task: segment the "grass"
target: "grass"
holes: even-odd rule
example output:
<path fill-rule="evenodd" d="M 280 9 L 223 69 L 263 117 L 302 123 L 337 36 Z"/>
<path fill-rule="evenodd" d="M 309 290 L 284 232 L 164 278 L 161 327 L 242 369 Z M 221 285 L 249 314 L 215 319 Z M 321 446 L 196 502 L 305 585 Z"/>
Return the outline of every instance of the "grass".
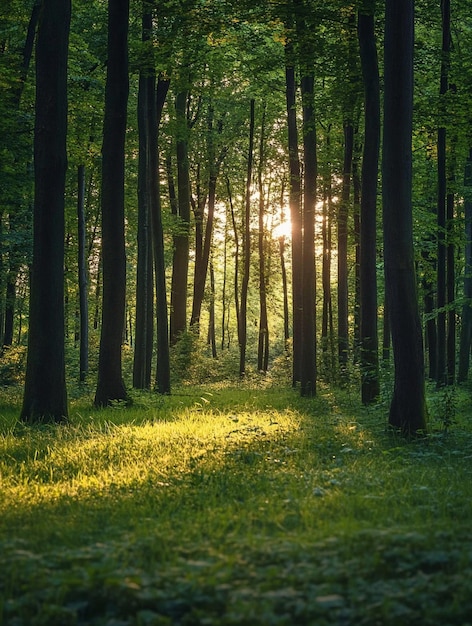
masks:
<path fill-rule="evenodd" d="M 352 396 L 323 390 L 315 400 L 302 399 L 292 390 L 212 387 L 182 388 L 169 398 L 139 395 L 131 409 L 91 410 L 89 400 L 74 400 L 69 426 L 27 428 L 15 422 L 18 410 L 12 397 L 0 410 L 0 623 L 10 626 L 243 625 L 435 625 L 472 624 L 472 545 L 469 526 L 472 515 L 472 431 L 466 415 L 470 410 L 470 390 L 454 394 L 454 424 L 444 419 L 441 396 L 429 401 L 435 414 L 428 439 L 407 443 L 385 431 L 385 406 L 364 410 Z"/>

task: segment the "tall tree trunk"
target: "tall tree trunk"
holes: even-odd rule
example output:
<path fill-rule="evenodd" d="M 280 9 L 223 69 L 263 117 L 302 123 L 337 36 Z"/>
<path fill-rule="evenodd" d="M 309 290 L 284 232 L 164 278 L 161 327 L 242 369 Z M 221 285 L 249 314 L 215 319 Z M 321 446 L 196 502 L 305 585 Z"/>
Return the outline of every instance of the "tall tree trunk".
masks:
<path fill-rule="evenodd" d="M 317 166 L 316 131 L 314 113 L 314 78 L 311 72 L 302 78 L 301 84 L 303 107 L 304 183 L 303 232 L 302 265 L 302 365 L 301 376 L 301 396 L 314 396 L 316 392 L 317 377 L 316 356 L 316 301 L 315 294 L 316 290 L 315 261 L 315 221 Z"/>
<path fill-rule="evenodd" d="M 384 63 L 385 71 L 383 155 L 383 219 L 385 266 L 385 281 L 394 357 L 395 371 L 394 389 L 389 414 L 389 424 L 406 435 L 415 435 L 426 430 L 427 411 L 425 397 L 423 348 L 421 324 L 418 311 L 413 242 L 412 207 L 412 146 L 413 78 L 414 7 L 414 0 L 386 0 Z"/>
<path fill-rule="evenodd" d="M 376 42 L 375 37 L 375 21 L 374 14 L 375 2 L 371 2 L 371 11 L 368 15 L 360 11 L 358 18 L 358 32 L 365 93 L 365 135 L 362 168 L 362 180 L 360 218 L 361 223 L 360 256 L 360 280 L 361 324 L 360 330 L 361 348 L 361 371 L 362 375 L 361 390 L 362 403 L 368 404 L 376 400 L 380 392 L 379 373 L 377 316 L 378 312 L 376 263 L 377 191 L 379 152 L 380 146 L 380 89 Z"/>
<path fill-rule="evenodd" d="M 154 296 L 153 283 L 153 270 L 151 216 L 151 190 L 150 179 L 153 174 L 151 170 L 151 162 L 150 145 L 152 140 L 150 136 L 150 121 L 155 105 L 154 98 L 155 82 L 154 61 L 151 56 L 140 70 L 138 96 L 138 128 L 139 150 L 138 177 L 138 214 L 137 247 L 136 302 L 135 336 L 133 370 L 133 387 L 140 389 L 149 389 L 151 385 L 151 374 L 153 343 L 153 300 Z M 147 7 L 143 5 L 142 28 L 142 39 L 143 43 L 149 42 L 152 34 L 152 15 L 148 12 Z"/>
<path fill-rule="evenodd" d="M 212 353 L 212 357 L 216 360 L 218 356 L 216 347 L 215 316 L 215 276 L 213 263 L 214 262 L 210 261 L 209 269 L 210 277 L 210 294 L 209 313 L 208 336 L 208 343 L 211 347 Z"/>
<path fill-rule="evenodd" d="M 337 299 L 338 305 L 338 360 L 343 371 L 348 363 L 349 346 L 348 301 L 348 222 L 351 182 L 354 132 L 352 121 L 347 119 L 344 123 L 344 145 L 343 176 L 341 200 L 338 213 L 338 295 Z"/>
<path fill-rule="evenodd" d="M 354 294 L 354 325 L 353 332 L 354 336 L 353 345 L 353 364 L 359 363 L 360 359 L 361 335 L 361 286 L 360 288 L 361 274 L 360 268 L 361 258 L 361 191 L 360 152 L 361 148 L 357 141 L 355 143 L 352 167 L 353 199 L 353 229 L 355 253 Z M 357 136 L 358 128 L 355 133 Z"/>
<path fill-rule="evenodd" d="M 285 47 L 285 66 L 288 142 L 290 179 L 289 184 L 289 198 L 292 244 L 292 291 L 293 355 L 293 378 L 292 382 L 294 386 L 301 381 L 302 357 L 302 227 L 301 200 L 301 182 L 296 104 L 295 63 L 293 45 L 289 40 Z"/>
<path fill-rule="evenodd" d="M 198 327 L 201 313 L 201 308 L 203 303 L 212 242 L 216 199 L 216 193 L 217 181 L 221 164 L 224 157 L 224 151 L 217 158 L 215 151 L 213 133 L 213 110 L 210 106 L 208 125 L 208 131 L 207 152 L 210 168 L 208 186 L 208 209 L 201 254 L 200 258 L 195 260 L 195 268 L 194 289 L 192 311 L 190 325 L 193 327 Z M 223 125 L 219 125 L 218 132 L 221 133 Z"/>
<path fill-rule="evenodd" d="M 188 130 L 187 111 L 188 89 L 181 89 L 176 97 L 175 104 L 177 131 L 176 147 L 177 163 L 178 209 L 180 221 L 178 227 L 179 232 L 174 237 L 174 249 L 171 294 L 170 337 L 171 344 L 175 344 L 179 337 L 186 329 L 188 279 L 189 253 L 190 207 L 191 206 L 188 150 Z"/>
<path fill-rule="evenodd" d="M 97 387 L 94 404 L 101 407 L 109 405 L 113 401 L 129 401 L 122 375 L 122 343 L 125 317 L 126 285 L 126 262 L 124 224 L 124 189 L 125 143 L 128 91 L 128 32 L 129 0 L 108 0 L 108 55 L 102 154 L 102 237 L 103 293 L 102 316 Z"/>
<path fill-rule="evenodd" d="M 465 244 L 464 291 L 464 304 L 462 310 L 462 320 L 460 336 L 460 345 L 458 375 L 458 382 L 464 382 L 468 376 L 472 338 L 472 148 L 471 148 L 466 162 L 464 178 L 465 196 L 464 208 L 465 230 Z"/>
<path fill-rule="evenodd" d="M 150 101 L 149 108 L 151 112 L 150 121 L 150 199 L 152 235 L 153 239 L 155 286 L 157 304 L 156 308 L 157 336 L 156 388 L 159 394 L 171 394 L 169 337 L 167 287 L 166 283 L 164 237 L 162 219 L 161 199 L 159 173 L 159 130 L 163 109 L 169 88 L 170 80 L 159 76 L 157 82 L 157 87 L 149 93 Z M 155 107 L 151 106 L 155 95 Z"/>
<path fill-rule="evenodd" d="M 238 341 L 239 343 L 240 321 L 240 313 L 239 290 L 239 266 L 240 248 L 238 231 L 233 203 L 229 179 L 228 176 L 226 180 L 227 184 L 227 189 L 233 230 L 235 247 L 234 262 L 234 295 L 238 337 Z"/>
<path fill-rule="evenodd" d="M 68 414 L 65 374 L 64 323 L 64 208 L 65 177 L 67 165 L 66 144 L 67 122 L 67 62 L 71 8 L 69 0 L 44 0 L 39 24 L 36 51 L 36 91 L 34 153 L 35 187 L 33 253 L 33 268 L 31 282 L 27 365 L 21 419 L 27 422 L 51 421 L 58 422 L 66 420 Z"/>
<path fill-rule="evenodd" d="M 447 331 L 446 300 L 446 267 L 447 261 L 446 238 L 446 207 L 447 185 L 446 156 L 446 105 L 444 98 L 449 88 L 450 42 L 450 0 L 441 0 L 442 20 L 442 53 L 440 83 L 440 104 L 442 115 L 437 137 L 438 169 L 437 225 L 438 229 L 437 296 L 438 319 L 437 324 L 437 339 L 438 343 L 437 356 L 438 360 L 437 371 L 437 385 L 441 386 L 447 383 L 447 366 L 446 353 Z"/>
<path fill-rule="evenodd" d="M 247 329 L 247 306 L 250 269 L 251 244 L 250 221 L 252 178 L 254 143 L 255 111 L 255 100 L 251 98 L 250 106 L 249 146 L 248 149 L 247 174 L 245 196 L 245 207 L 243 237 L 243 246 L 244 262 L 241 289 L 239 327 L 239 338 L 240 356 L 239 373 L 242 378 L 245 375 L 246 365 Z"/>
<path fill-rule="evenodd" d="M 266 292 L 267 288 L 266 263 L 265 252 L 265 231 L 264 227 L 265 207 L 265 198 L 263 182 L 263 170 L 265 163 L 265 135 L 266 103 L 264 103 L 261 126 L 261 133 L 259 151 L 258 178 L 259 201 L 258 228 L 259 275 L 259 298 L 260 310 L 258 344 L 258 370 L 266 373 L 268 369 L 269 353 L 269 333 L 267 307 L 267 296 Z"/>
<path fill-rule="evenodd" d="M 88 350 L 88 332 L 89 328 L 88 317 L 88 276 L 86 252 L 86 232 L 85 209 L 85 166 L 81 164 L 78 168 L 78 191 L 77 208 L 78 230 L 78 271 L 79 293 L 79 326 L 80 324 L 79 339 L 80 344 L 79 351 L 79 378 L 81 382 L 85 381 L 89 369 Z"/>
<path fill-rule="evenodd" d="M 456 370 L 456 319 L 455 296 L 456 277 L 455 268 L 455 246 L 454 209 L 455 197 L 453 188 L 455 181 L 455 146 L 456 142 L 454 137 L 450 143 L 450 157 L 448 182 L 450 187 L 447 192 L 446 205 L 446 242 L 447 246 L 446 253 L 446 282 L 447 322 L 446 354 L 447 370 L 447 384 L 452 386 L 455 382 Z"/>

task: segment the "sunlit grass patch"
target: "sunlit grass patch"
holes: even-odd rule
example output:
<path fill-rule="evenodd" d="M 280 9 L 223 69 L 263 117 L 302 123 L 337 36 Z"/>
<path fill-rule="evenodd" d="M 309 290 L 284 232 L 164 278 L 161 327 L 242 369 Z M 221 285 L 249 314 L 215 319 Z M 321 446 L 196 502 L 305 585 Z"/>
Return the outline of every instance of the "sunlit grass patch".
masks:
<path fill-rule="evenodd" d="M 472 545 L 467 528 L 472 511 L 471 465 L 472 435 L 463 419 L 445 435 L 440 429 L 426 440 L 407 443 L 386 431 L 383 410 L 364 409 L 347 394 L 322 393 L 314 400 L 300 398 L 295 390 L 206 388 L 179 389 L 171 398 L 137 393 L 133 407 L 96 411 L 80 399 L 72 403 L 70 425 L 27 427 L 9 422 L 0 438 L 0 611 L 0 623 L 51 624 L 288 624 L 301 623 L 332 624 L 433 624 L 444 617 L 447 593 L 459 622 L 466 614 Z M 408 597 L 408 589 L 422 597 L 415 603 Z"/>

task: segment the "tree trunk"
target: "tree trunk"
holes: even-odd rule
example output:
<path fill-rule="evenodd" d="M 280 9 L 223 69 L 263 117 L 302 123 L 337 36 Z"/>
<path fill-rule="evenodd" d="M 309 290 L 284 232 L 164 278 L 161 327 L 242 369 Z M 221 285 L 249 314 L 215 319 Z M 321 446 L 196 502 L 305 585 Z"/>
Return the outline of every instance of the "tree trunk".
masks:
<path fill-rule="evenodd" d="M 455 198 L 453 189 L 455 181 L 455 141 L 454 137 L 450 143 L 450 158 L 448 183 L 450 187 L 447 192 L 446 203 L 446 242 L 447 246 L 446 251 L 446 286 L 447 320 L 446 355 L 447 371 L 447 384 L 452 386 L 455 382 L 456 370 L 456 320 L 455 297 L 455 284 L 456 280 L 455 269 L 455 249 L 454 204 Z"/>
<path fill-rule="evenodd" d="M 301 381 L 302 355 L 302 231 L 300 167 L 296 107 L 296 88 L 293 45 L 289 41 L 285 47 L 285 62 L 287 119 L 290 182 L 289 191 L 289 200 L 292 235 L 292 291 L 293 355 L 293 378 L 292 382 L 294 386 Z"/>
<path fill-rule="evenodd" d="M 438 130 L 437 141 L 438 169 L 437 225 L 438 229 L 437 294 L 437 306 L 438 310 L 437 333 L 438 346 L 437 351 L 437 385 L 441 386 L 447 383 L 447 372 L 446 349 L 447 336 L 446 311 L 446 265 L 447 261 L 446 240 L 446 206 L 447 184 L 446 159 L 446 105 L 444 98 L 449 88 L 449 79 L 448 81 L 450 58 L 450 0 L 441 0 L 442 18 L 442 53 L 440 83 L 440 105 L 442 116 Z"/>
<path fill-rule="evenodd" d="M 88 318 L 88 277 L 86 251 L 86 232 L 85 209 L 85 166 L 81 164 L 78 168 L 78 194 L 77 207 L 78 229 L 78 271 L 79 293 L 79 340 L 80 344 L 79 351 L 79 379 L 81 382 L 85 381 L 89 368 L 88 355 L 88 331 L 89 327 Z"/>
<path fill-rule="evenodd" d="M 210 277 L 210 296 L 209 313 L 208 336 L 208 343 L 211 347 L 212 353 L 212 357 L 216 359 L 218 358 L 216 346 L 215 318 L 215 278 L 214 269 L 212 261 L 210 261 L 209 269 Z"/>
<path fill-rule="evenodd" d="M 338 357 L 341 370 L 345 370 L 348 361 L 349 345 L 348 306 L 348 262 L 347 258 L 348 246 L 348 221 L 351 181 L 354 131 L 351 120 L 345 120 L 344 125 L 344 149 L 342 195 L 338 213 L 338 295 L 337 299 L 338 303 Z"/>
<path fill-rule="evenodd" d="M 369 404 L 376 400 L 380 392 L 379 377 L 377 311 L 376 238 L 377 185 L 380 142 L 380 89 L 375 30 L 374 5 L 370 14 L 358 13 L 358 31 L 365 95 L 365 133 L 362 168 L 360 219 L 361 224 L 360 241 L 360 284 L 361 324 L 360 328 L 361 350 L 361 395 L 363 404 Z"/>
<path fill-rule="evenodd" d="M 239 343 L 240 321 L 239 285 L 239 264 L 240 248 L 238 232 L 230 185 L 228 176 L 226 180 L 227 184 L 227 188 L 234 236 L 235 250 L 234 259 L 234 294 L 236 318 L 238 335 L 238 341 Z"/>
<path fill-rule="evenodd" d="M 312 73 L 302 78 L 301 84 L 303 107 L 304 185 L 303 232 L 302 265 L 302 365 L 301 376 L 301 396 L 314 396 L 316 392 L 317 377 L 316 356 L 316 304 L 315 247 L 314 243 L 315 233 L 316 190 L 317 170 L 316 132 L 314 114 L 314 79 Z"/>
<path fill-rule="evenodd" d="M 259 199 L 258 247 L 259 257 L 259 300 L 260 310 L 258 344 L 258 370 L 265 373 L 268 369 L 269 353 L 269 334 L 267 308 L 267 297 L 266 292 L 267 288 L 264 221 L 265 213 L 265 200 L 262 174 L 265 163 L 265 132 L 266 104 L 264 104 L 261 126 L 261 132 L 259 152 L 258 177 Z"/>
<path fill-rule="evenodd" d="M 102 154 L 102 242 L 103 288 L 102 316 L 97 387 L 94 401 L 96 406 L 103 407 L 114 401 L 129 401 L 122 375 L 122 345 L 125 315 L 126 283 L 126 262 L 124 224 L 124 189 L 125 141 L 127 114 L 128 87 L 128 30 L 129 0 L 108 0 L 108 55 Z"/>
<path fill-rule="evenodd" d="M 188 90 L 184 89 L 177 94 L 175 104 L 177 131 L 176 147 L 177 163 L 178 209 L 180 220 L 178 226 L 179 233 L 174 236 L 174 249 L 171 294 L 170 337 L 171 344 L 175 344 L 180 336 L 186 329 L 189 251 L 190 205 L 191 207 L 188 150 L 188 131 L 187 110 Z"/>
<path fill-rule="evenodd" d="M 239 372 L 241 378 L 245 375 L 246 365 L 247 329 L 247 305 L 250 270 L 251 242 L 250 229 L 250 220 L 252 177 L 253 162 L 254 140 L 255 112 L 255 100 L 251 98 L 250 105 L 250 116 L 249 139 L 246 186 L 245 197 L 245 207 L 243 237 L 243 247 L 244 261 L 240 303 L 239 330 L 239 337 L 240 357 Z"/>
<path fill-rule="evenodd" d="M 158 77 L 157 87 L 149 93 L 150 100 L 149 107 L 152 114 L 150 120 L 150 199 L 152 235 L 153 239 L 155 286 L 157 305 L 156 309 L 157 337 L 156 390 L 161 394 L 171 394 L 168 311 L 165 264 L 164 235 L 163 231 L 159 173 L 159 130 L 162 114 L 170 83 L 168 79 Z M 151 106 L 155 96 L 155 106 Z"/>
<path fill-rule="evenodd" d="M 65 377 L 64 322 L 64 209 L 65 177 L 67 165 L 66 144 L 67 122 L 67 59 L 71 9 L 70 2 L 62 0 L 44 0 L 39 24 L 36 51 L 36 92 L 34 150 L 35 189 L 33 250 L 33 267 L 31 281 L 27 367 L 21 419 L 30 423 L 42 421 L 60 422 L 67 419 L 68 413 Z"/>
<path fill-rule="evenodd" d="M 137 246 L 136 303 L 135 337 L 133 369 L 133 387 L 140 389 L 151 389 L 151 375 L 153 340 L 153 300 L 154 296 L 153 287 L 153 270 L 151 216 L 151 190 L 150 179 L 153 174 L 151 170 L 150 138 L 150 121 L 155 105 L 154 99 L 155 79 L 153 67 L 154 59 L 146 59 L 144 66 L 140 71 L 138 95 L 138 128 L 139 150 L 138 177 L 138 213 Z M 142 39 L 144 43 L 150 41 L 152 30 L 152 16 L 143 5 L 142 28 Z"/>
<path fill-rule="evenodd" d="M 458 376 L 458 382 L 463 382 L 467 380 L 469 368 L 470 355 L 472 339 L 472 148 L 471 148 L 466 162 L 464 179 L 465 195 L 464 209 L 465 229 L 465 253 L 464 282 L 464 304 L 462 310 L 462 320 L 460 338 L 460 346 Z"/>
<path fill-rule="evenodd" d="M 386 0 L 385 37 L 384 59 L 385 69 L 383 158 L 383 219 L 385 266 L 385 281 L 394 357 L 395 375 L 393 395 L 389 415 L 389 424 L 405 435 L 415 435 L 425 431 L 427 414 L 425 395 L 422 330 L 418 311 L 413 242 L 412 207 L 412 146 L 413 76 L 414 0 Z"/>

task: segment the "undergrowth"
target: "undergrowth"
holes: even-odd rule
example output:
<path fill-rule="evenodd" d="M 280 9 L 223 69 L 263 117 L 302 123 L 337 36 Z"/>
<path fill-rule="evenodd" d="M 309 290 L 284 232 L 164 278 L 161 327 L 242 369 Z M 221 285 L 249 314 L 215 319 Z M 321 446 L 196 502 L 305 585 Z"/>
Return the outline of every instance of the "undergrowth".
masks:
<path fill-rule="evenodd" d="M 324 625 L 471 624 L 472 607 L 472 543 L 469 530 L 472 496 L 472 433 L 466 417 L 470 407 L 469 393 L 454 393 L 454 419 L 444 425 L 444 412 L 452 399 L 438 400 L 427 439 L 408 443 L 385 431 L 385 406 L 363 409 L 351 391 L 333 392 L 322 388 L 316 399 L 301 399 L 293 389 L 281 389 L 260 381 L 256 389 L 248 380 L 230 389 L 221 384 L 180 388 L 164 399 L 153 394 L 135 394 L 133 407 L 93 411 L 88 398 L 72 400 L 70 425 L 26 427 L 15 422 L 18 409 L 11 398 L 0 407 L 0 624 L 11 626 L 98 625 Z"/>

